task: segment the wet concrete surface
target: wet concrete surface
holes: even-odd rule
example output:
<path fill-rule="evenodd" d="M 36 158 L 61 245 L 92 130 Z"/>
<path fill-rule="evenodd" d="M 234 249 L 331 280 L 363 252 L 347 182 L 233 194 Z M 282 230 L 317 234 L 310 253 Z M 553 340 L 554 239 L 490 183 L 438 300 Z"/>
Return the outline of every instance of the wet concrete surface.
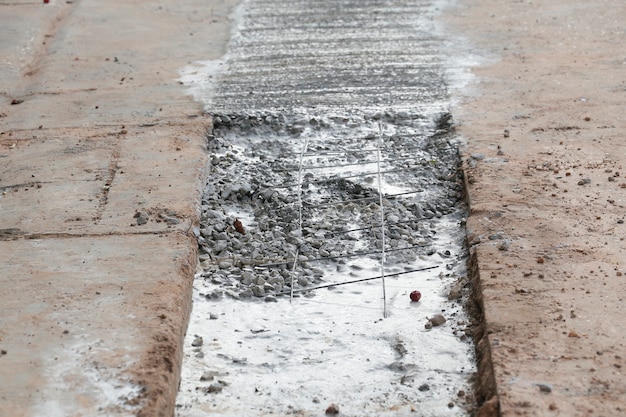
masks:
<path fill-rule="evenodd" d="M 278 112 L 297 113 L 300 108 L 310 113 L 331 111 L 362 112 L 391 108 L 397 111 L 408 109 L 416 113 L 423 113 L 434 107 L 445 106 L 447 95 L 446 85 L 442 77 L 445 70 L 439 50 L 443 45 L 432 22 L 438 9 L 437 2 L 426 1 L 412 2 L 385 2 L 373 0 L 355 2 L 326 1 L 313 4 L 305 1 L 244 2 L 245 11 L 236 16 L 240 23 L 241 30 L 230 45 L 216 91 L 207 103 L 206 109 L 213 112 Z"/>

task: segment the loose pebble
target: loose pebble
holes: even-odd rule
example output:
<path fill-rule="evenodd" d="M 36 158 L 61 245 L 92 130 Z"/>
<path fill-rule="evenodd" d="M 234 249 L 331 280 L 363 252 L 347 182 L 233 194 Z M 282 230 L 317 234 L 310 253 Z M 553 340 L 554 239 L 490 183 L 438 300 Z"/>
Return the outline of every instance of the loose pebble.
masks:
<path fill-rule="evenodd" d="M 442 325 L 447 321 L 445 317 L 441 314 L 437 314 L 432 317 L 428 319 L 428 320 L 433 327 L 437 327 Z"/>
<path fill-rule="evenodd" d="M 290 191 L 279 186 L 292 180 L 292 171 L 282 169 L 292 162 L 291 158 L 281 155 L 287 150 L 281 140 L 264 140 L 265 148 L 235 149 L 225 152 L 231 133 L 238 137 L 244 132 L 269 135 L 298 135 L 311 128 L 343 129 L 347 124 L 359 129 L 371 125 L 372 131 L 379 131 L 376 119 L 337 116 L 326 122 L 314 117 L 289 119 L 286 115 L 215 114 L 212 141 L 209 145 L 212 173 L 203 193 L 201 221 L 197 234 L 204 275 L 223 290 L 220 294 L 211 292 L 211 299 L 225 295 L 242 299 L 259 297 L 273 303 L 276 296 L 290 289 L 285 287 L 294 278 L 298 289 L 318 285 L 325 277 L 324 269 L 316 262 L 322 257 L 341 266 L 344 255 L 359 251 L 354 244 L 360 240 L 374 250 L 381 247 L 382 237 L 379 230 L 359 232 L 360 238 L 350 233 L 335 233 L 353 228 L 368 228 L 378 223 L 380 214 L 376 188 L 356 179 L 330 177 L 328 181 L 311 186 L 310 181 L 320 179 L 305 170 L 301 180 L 307 203 L 323 203 L 317 210 L 316 221 L 312 223 L 305 215 L 301 231 L 296 199 Z M 457 212 L 463 188 L 457 175 L 458 153 L 448 146 L 426 137 L 420 152 L 429 156 L 416 156 L 417 163 L 427 158 L 429 164 L 418 164 L 405 173 L 406 181 L 418 180 L 427 182 L 437 191 L 421 202 L 410 198 L 386 199 L 385 216 L 388 229 L 384 243 L 391 248 L 415 248 L 410 250 L 388 252 L 386 264 L 399 265 L 414 262 L 424 255 L 430 256 L 437 253 L 446 260 L 456 260 L 455 252 L 446 248 L 440 250 L 432 245 L 436 232 L 436 225 L 425 227 L 424 220 L 429 219 L 433 222 L 446 215 Z M 424 130 L 423 122 L 413 115 L 405 116 L 390 110 L 383 115 L 389 127 L 401 131 L 407 123 Z M 388 153 L 402 153 L 404 145 L 392 136 L 388 144 Z M 340 159 L 320 151 L 319 164 L 338 164 Z M 332 199 L 347 201 L 342 205 L 324 205 L 328 198 L 325 194 L 332 195 Z M 361 160 L 366 154 L 353 155 L 349 153 L 345 157 L 351 161 Z M 283 282 L 270 280 L 274 271 L 282 274 Z M 450 127 L 447 122 L 438 131 L 444 138 Z M 482 160 L 486 155 L 480 153 L 471 155 L 474 160 Z M 296 251 L 302 261 L 292 264 Z M 365 205 L 357 202 L 364 198 L 373 200 Z M 249 164 L 248 157 L 255 157 L 255 164 Z M 214 277 L 217 271 L 227 272 L 219 277 Z M 250 268 L 268 263 L 266 268 Z M 356 262 L 349 267 L 362 268 Z M 403 125 L 390 125 L 401 120 Z"/>
<path fill-rule="evenodd" d="M 538 388 L 539 388 L 540 392 L 545 393 L 550 393 L 552 392 L 552 388 L 550 385 L 546 384 L 537 384 Z"/>

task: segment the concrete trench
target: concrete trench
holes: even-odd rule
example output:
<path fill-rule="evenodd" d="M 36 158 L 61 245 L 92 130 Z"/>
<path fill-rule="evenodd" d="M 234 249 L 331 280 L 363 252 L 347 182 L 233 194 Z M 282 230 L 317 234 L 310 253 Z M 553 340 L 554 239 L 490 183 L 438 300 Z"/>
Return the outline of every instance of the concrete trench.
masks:
<path fill-rule="evenodd" d="M 473 323 L 465 307 L 471 291 L 464 240 L 465 207 L 457 137 L 449 111 L 449 82 L 441 34 L 432 19 L 444 3 L 367 1 L 271 2 L 245 0 L 235 15 L 238 24 L 225 60 L 194 65 L 184 70 L 182 79 L 213 117 L 214 127 L 208 134 L 209 178 L 203 195 L 201 224 L 197 231 L 201 261 L 194 285 L 194 307 L 187 336 L 177 416 L 274 414 L 319 415 L 336 404 L 344 415 L 456 415 L 470 413 L 475 407 L 472 384 L 476 372 L 471 335 Z M 411 303 L 409 292 L 420 289 L 423 300 Z M 440 314 L 448 320 L 442 325 L 432 318 Z"/>
<path fill-rule="evenodd" d="M 0 79 L 2 221 L 0 236 L 4 286 L 1 366 L 3 378 L 0 415 L 102 414 L 173 415 L 183 353 L 181 343 L 195 292 L 177 412 L 181 415 L 323 414 L 333 401 L 343 415 L 411 414 L 430 415 L 462 414 L 476 402 L 476 415 L 615 415 L 623 412 L 624 326 L 620 309 L 624 296 L 623 120 L 623 63 L 615 49 L 623 43 L 624 5 L 617 1 L 496 2 L 492 0 L 450 1 L 451 8 L 435 18 L 440 1 L 352 1 L 294 2 L 245 1 L 235 17 L 233 42 L 223 59 L 190 65 L 180 79 L 199 100 L 194 103 L 175 82 L 179 68 L 196 59 L 219 59 L 226 50 L 236 0 L 171 2 L 59 1 L 46 2 L 5 2 L 2 49 L 6 69 Z M 435 173 L 458 165 L 456 133 L 444 124 L 456 77 L 472 64 L 462 51 L 476 48 L 488 59 L 475 65 L 476 82 L 452 94 L 456 128 L 467 140 L 463 169 L 468 199 L 466 211 L 456 194 L 453 208 L 426 207 L 433 216 L 424 221 L 417 208 L 442 195 L 407 194 L 438 180 Z M 383 317 L 377 211 L 382 193 L 387 223 L 387 318 Z M 468 367 L 450 360 L 450 373 L 426 359 L 449 341 L 466 348 Z M 381 188 L 373 162 L 381 135 L 385 144 L 384 169 Z M 213 180 L 206 184 L 202 227 L 197 228 L 199 191 L 209 166 Z M 467 37 L 471 45 L 457 47 L 438 22 L 444 22 Z M 450 166 L 428 157 L 443 142 L 451 144 Z M 202 133 L 212 118 L 201 116 L 200 101 L 217 125 L 210 132 L 210 166 Z M 240 300 L 248 279 L 257 278 L 265 294 Z M 274 250 L 260 265 L 241 263 L 250 242 L 259 256 Z M 471 290 L 469 317 L 479 325 L 462 328 L 462 302 Z M 427 330 L 426 318 L 445 308 L 446 324 Z M 276 290 L 297 274 L 295 299 Z M 465 381 L 476 374 L 476 390 L 449 383 L 448 376 Z M 463 218 L 467 212 L 469 255 L 463 248 Z M 420 303 L 411 303 L 407 295 L 416 288 L 423 292 Z M 397 245 L 410 237 L 416 242 L 411 251 Z M 199 242 L 202 264 L 193 283 Z M 214 239 L 215 224 L 223 229 L 226 239 Z M 374 172 L 350 174 L 348 169 L 374 168 Z M 304 229 L 298 237 L 301 197 Z M 323 250 L 317 258 L 302 251 Z M 247 235 L 237 232 L 236 217 Z M 318 153 L 303 152 L 305 143 Z"/>

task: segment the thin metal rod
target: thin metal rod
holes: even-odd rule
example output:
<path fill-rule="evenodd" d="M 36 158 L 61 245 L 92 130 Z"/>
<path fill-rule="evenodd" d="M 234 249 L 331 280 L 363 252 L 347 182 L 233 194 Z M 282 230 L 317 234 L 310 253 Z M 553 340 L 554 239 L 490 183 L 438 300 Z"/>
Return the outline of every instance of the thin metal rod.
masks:
<path fill-rule="evenodd" d="M 360 252 L 355 252 L 350 254 L 346 254 L 324 257 L 322 257 L 304 260 L 299 261 L 299 263 L 314 262 L 318 261 L 338 259 L 375 254 L 379 253 L 381 251 L 377 250 L 376 251 Z M 255 265 L 255 267 L 261 268 L 279 266 L 288 264 L 294 261 L 290 259 L 280 262 L 270 263 Z M 387 252 L 392 252 L 404 250 L 410 250 L 416 248 L 429 246 L 429 244 L 419 244 L 406 247 L 387 249 Z"/>
<path fill-rule="evenodd" d="M 365 177 L 377 174 L 374 172 L 366 172 L 364 173 L 355 174 L 347 176 L 334 176 L 330 177 L 320 180 L 309 181 L 309 183 L 314 184 L 323 183 L 340 180 L 341 179 L 349 179 L 354 178 Z M 381 174 L 384 174 L 400 172 L 405 172 L 411 169 L 420 167 L 420 165 L 412 165 L 410 166 L 391 170 L 381 171 Z M 265 188 L 276 189 L 290 188 L 298 184 L 292 183 L 286 183 L 288 184 L 274 185 L 269 185 Z"/>
<path fill-rule="evenodd" d="M 292 270 L 290 288 L 291 286 L 290 297 L 290 304 L 293 303 L 294 285 L 294 277 L 296 273 L 296 266 L 298 262 L 298 258 L 299 250 L 297 247 L 294 254 L 294 260 Z"/>
<path fill-rule="evenodd" d="M 352 232 L 367 230 L 371 230 L 375 227 L 373 226 L 368 226 L 366 227 L 350 229 L 335 231 L 327 231 L 325 232 L 325 236 L 329 236 L 344 234 Z M 391 226 L 409 223 L 416 222 L 417 222 L 424 219 L 415 219 L 411 220 L 400 221 L 392 223 L 387 222 L 387 226 Z"/>
<path fill-rule="evenodd" d="M 314 208 L 330 206 L 364 201 L 380 199 L 378 198 L 380 197 L 373 196 L 369 197 L 363 197 L 354 199 L 344 200 L 331 201 L 322 203 L 315 204 L 304 201 L 303 204 L 308 208 Z M 413 191 L 393 194 L 386 194 L 382 196 L 385 198 L 393 198 L 405 195 L 421 193 L 423 190 Z"/>
<path fill-rule="evenodd" d="M 362 197 L 354 199 L 350 199 L 333 201 L 315 204 L 311 203 L 305 201 L 303 204 L 308 208 L 314 208 L 331 206 L 336 205 L 346 204 L 379 199 L 375 195 L 370 197 Z"/>
<path fill-rule="evenodd" d="M 310 291 L 318 289 L 333 287 L 350 284 L 381 279 L 381 276 L 377 276 L 373 277 L 365 278 L 355 280 L 347 281 L 336 283 L 328 284 L 312 287 L 301 288 L 292 290 L 293 293 Z M 433 269 L 437 268 L 439 266 L 431 266 L 396 273 L 388 274 L 387 277 L 391 277 L 396 276 L 417 272 Z M 286 294 L 285 292 L 278 294 Z"/>
<path fill-rule="evenodd" d="M 302 171 L 303 161 L 304 155 L 308 148 L 309 138 L 306 138 L 302 149 L 300 154 L 298 174 L 298 201 L 299 221 L 299 225 L 300 233 L 302 233 L 302 219 L 303 215 L 302 190 Z M 299 248 L 296 248 L 294 255 L 294 259 L 292 269 L 291 280 L 291 284 L 290 303 L 294 302 L 293 301 L 294 277 L 296 273 L 296 268 L 298 261 Z"/>
<path fill-rule="evenodd" d="M 345 154 L 345 152 L 343 151 L 327 151 L 323 152 L 317 152 L 305 153 L 304 156 L 309 157 L 328 156 L 340 156 Z"/>
<path fill-rule="evenodd" d="M 383 317 L 387 318 L 387 299 L 386 294 L 385 271 L 385 238 L 384 215 L 382 184 L 381 170 L 380 167 L 381 153 L 380 149 L 382 146 L 382 125 L 379 124 L 380 134 L 380 139 L 379 146 L 377 150 L 377 160 L 378 182 L 379 201 L 380 209 L 381 236 L 382 240 L 380 267 L 381 272 L 383 296 Z"/>
<path fill-rule="evenodd" d="M 401 150 L 405 152 L 414 151 L 423 151 L 427 140 L 433 137 L 432 136 L 424 137 L 419 137 L 414 134 L 404 134 L 396 133 L 393 138 L 402 139 L 402 143 Z M 376 148 L 356 148 L 343 146 L 340 151 L 323 151 L 306 153 L 305 157 L 331 156 L 338 155 L 344 155 L 348 153 L 367 152 L 375 152 Z M 350 142 L 350 138 L 346 139 L 342 139 L 342 143 L 356 144 L 358 147 L 362 142 Z M 390 146 L 385 146 L 385 149 L 398 150 L 398 147 Z M 289 157 L 289 152 L 285 154 Z M 450 149 L 450 147 L 446 147 L 445 149 Z"/>
<path fill-rule="evenodd" d="M 307 170 L 312 169 L 310 170 L 317 169 L 329 169 L 346 167 L 351 166 L 357 166 L 370 165 L 376 163 L 375 161 L 366 161 L 364 162 L 349 163 L 339 164 L 315 165 L 309 165 L 305 167 Z M 274 169 L 275 172 L 282 172 L 295 171 L 296 168 L 287 167 L 287 168 Z M 297 168 L 300 169 L 302 168 Z"/>
<path fill-rule="evenodd" d="M 309 140 L 307 137 L 306 139 L 300 155 L 298 175 L 298 198 L 299 220 L 299 227 L 301 231 L 302 229 L 302 174 L 303 156 L 306 151 L 308 146 Z"/>
<path fill-rule="evenodd" d="M 376 161 L 364 161 L 352 163 L 345 163 L 339 164 L 329 163 L 325 165 L 309 165 L 304 168 L 308 169 L 321 169 L 340 168 L 350 166 L 357 166 L 368 165 L 376 163 Z M 384 163 L 395 163 L 401 161 L 422 159 L 421 163 L 428 163 L 428 161 L 422 156 L 409 155 L 409 156 L 398 157 L 394 158 L 382 159 L 381 162 Z M 272 171 L 279 172 L 288 172 L 295 171 L 299 169 L 298 167 L 290 166 L 286 167 L 276 168 Z"/>
<path fill-rule="evenodd" d="M 340 153 L 344 155 L 351 152 L 375 152 L 377 148 L 367 148 L 361 147 L 353 148 L 342 146 L 340 149 Z M 315 152 L 310 153 L 305 156 L 333 155 L 333 153 Z M 325 146 L 339 143 L 344 144 L 347 140 L 349 144 L 349 139 L 341 139 L 341 142 L 325 142 Z M 358 146 L 363 142 L 352 142 L 352 143 Z"/>

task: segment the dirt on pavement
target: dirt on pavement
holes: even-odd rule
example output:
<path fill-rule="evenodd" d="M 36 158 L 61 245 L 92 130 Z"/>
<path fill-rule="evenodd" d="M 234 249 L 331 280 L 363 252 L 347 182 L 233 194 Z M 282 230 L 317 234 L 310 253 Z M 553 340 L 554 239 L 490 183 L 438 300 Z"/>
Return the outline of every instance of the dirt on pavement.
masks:
<path fill-rule="evenodd" d="M 198 220 L 198 201 L 206 167 L 205 132 L 211 122 L 178 82 L 180 69 L 194 60 L 217 58 L 222 55 L 230 35 L 230 13 L 236 1 L 218 2 L 192 1 L 177 3 L 166 1 L 111 1 L 0 2 L 0 185 L 0 286 L 0 416 L 128 415 L 172 416 L 179 378 L 183 338 L 191 305 L 191 283 L 195 272 L 197 241 L 191 230 Z"/>
<path fill-rule="evenodd" d="M 478 299 L 484 314 L 484 333 L 477 346 L 482 354 L 479 399 L 486 402 L 478 415 L 503 415 L 617 416 L 625 413 L 626 324 L 622 311 L 626 291 L 625 238 L 626 234 L 626 123 L 623 114 L 626 103 L 626 57 L 622 47 L 626 41 L 626 4 L 620 1 L 520 0 L 462 0 L 446 11 L 445 21 L 449 29 L 467 38 L 475 53 L 488 59 L 473 69 L 476 80 L 459 94 L 459 105 L 453 110 L 460 132 L 466 139 L 465 172 L 470 210 L 467 226 Z"/>
<path fill-rule="evenodd" d="M 187 197 L 199 194 L 204 161 L 203 132 L 209 122 L 175 82 L 177 71 L 191 59 L 219 58 L 228 37 L 228 14 L 235 0 L 206 7 L 206 2 L 94 2 L 18 2 L 1 4 L 0 143 L 0 254 L 2 294 L 0 306 L 0 375 L 15 375 L 0 381 L 0 415 L 118 414 L 172 415 L 179 372 L 180 346 L 187 318 L 195 252 L 190 226 L 197 221 L 197 204 Z M 626 4 L 620 1 L 544 0 L 461 0 L 446 12 L 445 24 L 490 60 L 473 69 L 477 82 L 460 92 L 454 116 L 467 143 L 465 169 L 471 213 L 467 221 L 478 300 L 484 314 L 479 399 L 485 402 L 478 415 L 612 416 L 624 414 L 626 333 L 620 310 L 626 291 L 625 244 L 626 146 L 623 140 L 626 81 L 624 76 Z"/>

